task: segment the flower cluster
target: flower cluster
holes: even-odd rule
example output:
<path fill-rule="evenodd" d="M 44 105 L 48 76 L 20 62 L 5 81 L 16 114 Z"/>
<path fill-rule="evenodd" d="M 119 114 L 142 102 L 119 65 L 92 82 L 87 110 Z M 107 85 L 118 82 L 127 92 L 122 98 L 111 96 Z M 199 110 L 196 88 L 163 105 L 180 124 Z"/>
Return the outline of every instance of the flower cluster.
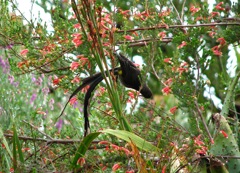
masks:
<path fill-rule="evenodd" d="M 225 39 L 222 37 L 220 38 L 219 39 L 218 37 L 217 42 L 219 42 L 219 45 L 215 46 L 211 49 L 214 55 L 218 56 L 222 56 L 222 54 L 221 50 L 224 46 L 226 43 Z"/>
<path fill-rule="evenodd" d="M 198 136 L 194 138 L 194 143 L 197 148 L 196 150 L 195 150 L 197 154 L 206 155 L 208 150 L 207 146 L 205 144 L 201 139 L 202 134 L 201 136 L 201 134 L 199 135 Z"/>

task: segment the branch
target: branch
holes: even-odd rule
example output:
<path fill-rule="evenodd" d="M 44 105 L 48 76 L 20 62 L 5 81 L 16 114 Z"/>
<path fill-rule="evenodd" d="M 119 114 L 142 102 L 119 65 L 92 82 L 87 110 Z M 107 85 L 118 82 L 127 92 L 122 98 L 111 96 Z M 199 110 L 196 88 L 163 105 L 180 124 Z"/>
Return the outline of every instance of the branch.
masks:
<path fill-rule="evenodd" d="M 208 128 L 206 123 L 203 117 L 200 109 L 198 105 L 197 100 L 194 101 L 194 102 L 197 109 L 197 112 L 202 121 L 206 131 L 207 131 L 207 133 L 212 144 L 213 142 L 214 144 L 213 139 Z"/>
<path fill-rule="evenodd" d="M 46 142 L 47 144 L 47 145 L 55 143 L 62 144 L 68 144 L 79 143 L 83 140 L 72 140 L 56 139 L 49 139 L 51 140 L 40 138 L 36 138 L 25 136 L 18 136 L 19 139 L 26 141 L 30 140 L 33 141 L 37 141 Z M 7 138 L 12 138 L 13 136 L 13 134 L 5 134 L 4 132 L 4 136 Z M 100 141 L 93 141 L 93 143 L 97 143 Z"/>
<path fill-rule="evenodd" d="M 226 22 L 222 23 L 215 23 L 217 22 L 213 23 L 199 24 L 181 25 L 162 25 L 153 27 L 139 28 L 127 30 L 126 31 L 124 30 L 120 30 L 116 31 L 116 33 L 120 33 L 133 32 L 138 31 L 149 30 L 153 30 L 165 28 L 165 29 L 174 28 L 194 27 L 201 27 L 216 26 L 221 26 L 236 25 L 240 25 L 240 23 L 236 22 L 237 23 L 230 23 Z"/>

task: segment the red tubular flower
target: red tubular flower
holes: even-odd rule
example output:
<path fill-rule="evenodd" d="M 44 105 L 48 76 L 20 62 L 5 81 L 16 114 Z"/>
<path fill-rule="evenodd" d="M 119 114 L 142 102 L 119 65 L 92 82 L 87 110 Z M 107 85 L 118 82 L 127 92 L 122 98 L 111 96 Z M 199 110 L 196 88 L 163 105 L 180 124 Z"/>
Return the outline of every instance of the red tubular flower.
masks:
<path fill-rule="evenodd" d="M 168 95 L 170 92 L 171 94 L 171 88 L 168 86 L 162 89 L 163 94 Z"/>
<path fill-rule="evenodd" d="M 187 45 L 187 42 L 183 41 L 182 42 L 177 48 L 180 49 Z"/>
<path fill-rule="evenodd" d="M 166 32 L 161 32 L 157 35 L 161 38 L 159 39 L 162 40 L 165 36 L 166 38 Z"/>
<path fill-rule="evenodd" d="M 164 165 L 164 167 L 162 169 L 162 173 L 165 173 L 166 171 L 166 165 Z"/>
<path fill-rule="evenodd" d="M 26 56 L 29 51 L 28 49 L 23 49 L 20 53 L 21 56 Z"/>
<path fill-rule="evenodd" d="M 77 99 L 78 98 L 74 97 L 72 98 L 71 98 L 69 102 L 71 104 L 69 105 L 74 105 L 75 103 L 76 101 L 77 103 Z"/>
<path fill-rule="evenodd" d="M 209 35 L 212 39 L 214 36 L 215 34 L 216 36 L 216 32 L 212 31 L 208 33 L 210 34 Z"/>
<path fill-rule="evenodd" d="M 135 97 L 134 93 L 131 91 L 129 91 L 128 94 L 130 98 L 130 99 L 134 99 Z"/>
<path fill-rule="evenodd" d="M 178 108 L 179 107 L 175 106 L 170 109 L 170 113 L 174 114 L 176 112 Z"/>
<path fill-rule="evenodd" d="M 83 42 L 82 39 L 81 41 L 82 35 L 79 33 L 74 33 L 73 35 L 72 33 L 73 40 L 72 38 L 72 42 L 75 46 L 76 47 L 80 46 Z"/>
<path fill-rule="evenodd" d="M 219 41 L 220 45 L 225 45 L 226 41 L 223 37 L 219 38 L 217 40 L 218 43 Z"/>
<path fill-rule="evenodd" d="M 79 29 L 81 28 L 81 26 L 78 22 L 77 24 L 74 24 L 74 28 Z"/>
<path fill-rule="evenodd" d="M 118 163 L 117 163 L 113 165 L 112 170 L 114 172 L 119 169 L 120 169 L 121 165 Z"/>
<path fill-rule="evenodd" d="M 127 40 L 131 41 L 135 38 L 129 35 L 125 35 L 124 38 Z"/>
<path fill-rule="evenodd" d="M 221 2 L 219 3 L 214 7 L 218 10 L 224 11 L 226 9 L 220 6 L 222 6 L 224 2 Z"/>
<path fill-rule="evenodd" d="M 53 85 L 58 85 L 60 81 L 60 79 L 59 78 L 55 78 L 54 80 L 53 78 Z"/>
<path fill-rule="evenodd" d="M 166 63 L 172 64 L 172 60 L 171 62 L 172 58 L 165 58 L 164 61 Z"/>
<path fill-rule="evenodd" d="M 228 135 L 225 131 L 221 130 L 220 129 L 220 133 L 226 138 L 228 138 Z"/>
<path fill-rule="evenodd" d="M 217 56 L 222 56 L 222 52 L 219 50 L 219 46 L 214 46 L 212 49 L 213 53 Z"/>
<path fill-rule="evenodd" d="M 80 65 L 79 62 L 72 62 L 70 66 L 70 70 L 73 71 L 77 69 Z"/>
<path fill-rule="evenodd" d="M 86 161 L 85 162 L 85 158 L 82 157 L 78 159 L 77 164 L 81 166 L 83 166 L 84 165 Z"/>
<path fill-rule="evenodd" d="M 190 11 L 192 14 L 193 15 L 201 9 L 202 8 L 196 8 L 195 6 L 191 6 L 190 9 Z"/>
<path fill-rule="evenodd" d="M 79 83 L 80 82 L 80 78 L 77 76 L 76 75 L 72 81 L 71 79 L 71 83 Z"/>

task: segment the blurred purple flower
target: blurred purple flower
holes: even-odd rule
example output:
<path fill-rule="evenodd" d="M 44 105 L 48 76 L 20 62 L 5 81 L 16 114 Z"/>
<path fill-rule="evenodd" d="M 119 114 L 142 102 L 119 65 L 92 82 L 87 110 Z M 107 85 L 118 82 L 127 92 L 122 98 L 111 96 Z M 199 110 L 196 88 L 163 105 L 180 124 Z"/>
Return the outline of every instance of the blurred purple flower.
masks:
<path fill-rule="evenodd" d="M 49 101 L 49 106 L 52 111 L 54 108 L 54 104 L 55 102 L 53 98 L 52 97 Z"/>
<path fill-rule="evenodd" d="M 53 76 L 49 76 L 48 79 L 48 85 L 51 86 L 52 86 L 52 84 Z"/>
<path fill-rule="evenodd" d="M 41 77 L 37 77 L 39 78 L 35 81 L 35 83 L 37 86 L 41 86 L 43 81 Z"/>
<path fill-rule="evenodd" d="M 35 76 L 33 74 L 32 76 L 32 82 L 34 83 L 36 80 Z"/>
<path fill-rule="evenodd" d="M 5 49 L 11 49 L 13 46 L 13 44 L 8 44 L 10 45 L 5 46 Z"/>
<path fill-rule="evenodd" d="M 55 126 L 58 130 L 59 134 L 61 130 L 63 125 L 63 121 L 64 120 L 60 119 L 59 120 L 56 124 Z"/>
<path fill-rule="evenodd" d="M 79 111 L 82 112 L 83 112 L 83 108 L 79 108 Z"/>
<path fill-rule="evenodd" d="M 9 74 L 8 79 L 11 85 L 14 81 L 14 76 L 10 75 Z"/>
<path fill-rule="evenodd" d="M 72 106 L 74 109 L 77 108 L 78 104 L 78 101 L 75 101 L 72 105 Z"/>
<path fill-rule="evenodd" d="M 37 94 L 35 93 L 33 93 L 31 99 L 30 100 L 30 104 L 31 104 L 36 100 L 37 96 Z"/>
<path fill-rule="evenodd" d="M 49 88 L 48 87 L 44 87 L 42 90 L 43 94 L 46 95 L 49 93 Z"/>
<path fill-rule="evenodd" d="M 40 76 L 36 79 L 35 75 L 32 75 L 32 81 L 35 85 L 40 86 L 41 86 L 43 81 L 41 76 Z"/>
<path fill-rule="evenodd" d="M 8 75 L 8 79 L 11 85 L 16 86 L 14 87 L 18 87 L 19 83 L 20 82 L 16 82 L 13 80 L 15 80 L 14 76 L 10 75 Z"/>
<path fill-rule="evenodd" d="M 0 55 L 0 66 L 2 67 L 3 71 L 3 73 L 7 74 L 7 72 L 8 74 L 10 69 L 8 59 L 4 60 Z"/>

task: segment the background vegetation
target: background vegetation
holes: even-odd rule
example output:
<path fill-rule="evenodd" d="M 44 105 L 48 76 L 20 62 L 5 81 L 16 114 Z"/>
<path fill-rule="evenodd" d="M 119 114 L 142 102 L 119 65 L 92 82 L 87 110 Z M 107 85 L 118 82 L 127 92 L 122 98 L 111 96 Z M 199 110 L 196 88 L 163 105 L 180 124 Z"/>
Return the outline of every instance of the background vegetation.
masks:
<path fill-rule="evenodd" d="M 217 1 L 213 5 L 206 1 L 174 1 L 166 0 L 132 1 L 78 0 L 45 0 L 32 2 L 40 7 L 51 16 L 51 24 L 42 22 L 41 14 L 36 18 L 32 16 L 25 16 L 18 8 L 18 4 L 11 0 L 0 0 L 0 82 L 0 172 L 164 172 L 240 172 L 239 129 L 240 97 L 239 72 L 240 4 L 229 1 Z M 154 99 L 145 99 L 135 91 L 126 88 L 111 74 L 94 92 L 89 106 L 91 134 L 83 138 L 83 98 L 88 88 L 84 88 L 69 104 L 63 116 L 58 119 L 59 114 L 71 93 L 80 85 L 83 78 L 118 66 L 118 62 L 112 53 L 116 51 L 121 51 L 132 60 L 142 63 L 142 79 L 147 82 L 154 95 Z"/>

